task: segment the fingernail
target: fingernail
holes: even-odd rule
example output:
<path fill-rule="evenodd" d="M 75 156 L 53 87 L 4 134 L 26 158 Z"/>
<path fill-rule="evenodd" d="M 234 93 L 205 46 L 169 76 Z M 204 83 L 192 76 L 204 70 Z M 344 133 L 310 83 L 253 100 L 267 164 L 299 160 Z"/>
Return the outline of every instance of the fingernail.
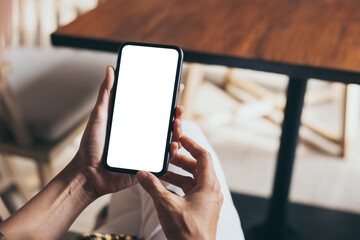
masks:
<path fill-rule="evenodd" d="M 140 171 L 137 173 L 137 177 L 139 181 L 143 181 L 148 177 L 148 173 L 145 171 Z"/>
<path fill-rule="evenodd" d="M 180 89 L 183 90 L 185 87 L 185 85 L 181 83 L 180 85 Z"/>

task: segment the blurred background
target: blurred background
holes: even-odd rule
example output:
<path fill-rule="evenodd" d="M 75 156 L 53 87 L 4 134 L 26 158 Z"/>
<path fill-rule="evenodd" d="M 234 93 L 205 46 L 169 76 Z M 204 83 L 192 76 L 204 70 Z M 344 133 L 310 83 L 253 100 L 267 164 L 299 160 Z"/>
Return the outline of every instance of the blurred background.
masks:
<path fill-rule="evenodd" d="M 77 151 L 88 113 L 93 105 L 98 86 L 103 78 L 106 64 L 115 65 L 116 54 L 51 47 L 50 34 L 60 26 L 70 22 L 80 15 L 90 11 L 103 1 L 95 0 L 1 0 L 0 5 L 0 74 L 0 193 L 6 208 L 12 212 L 38 192 L 45 183 L 68 163 Z M 236 193 L 265 198 L 271 195 L 279 142 L 288 77 L 283 75 L 217 66 L 185 63 L 182 80 L 186 86 L 179 103 L 185 106 L 185 118 L 195 121 L 203 130 L 219 156 L 231 191 Z M 290 202 L 360 214 L 360 154 L 359 87 L 355 85 L 345 85 L 311 79 L 308 84 L 299 142 L 291 185 Z M 70 228 L 75 231 L 88 232 L 94 227 L 97 214 L 107 204 L 109 197 L 105 196 L 86 209 Z M 74 79 L 82 76 L 88 80 L 73 86 Z M 49 76 L 59 76 L 50 81 Z M 91 76 L 83 76 L 84 72 Z"/>

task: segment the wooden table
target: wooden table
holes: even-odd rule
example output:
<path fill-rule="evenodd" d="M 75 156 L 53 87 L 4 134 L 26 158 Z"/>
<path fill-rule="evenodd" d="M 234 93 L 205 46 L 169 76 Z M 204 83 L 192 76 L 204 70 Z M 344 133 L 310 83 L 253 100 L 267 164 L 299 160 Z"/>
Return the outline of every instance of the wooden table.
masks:
<path fill-rule="evenodd" d="M 330 0 L 324 1 L 304 0 L 300 1 L 286 0 L 269 1 L 265 0 L 200 0 L 196 1 L 184 0 L 110 0 L 66 26 L 59 28 L 51 37 L 54 45 L 94 49 L 116 52 L 121 42 L 134 41 L 177 45 L 184 49 L 184 61 L 215 64 L 286 74 L 290 77 L 287 93 L 287 100 L 281 138 L 274 186 L 266 221 L 262 227 L 255 230 L 253 237 L 271 236 L 275 239 L 285 238 L 285 221 L 287 204 L 304 96 L 306 89 L 307 79 L 314 78 L 350 83 L 360 83 L 360 13 L 358 0 Z"/>

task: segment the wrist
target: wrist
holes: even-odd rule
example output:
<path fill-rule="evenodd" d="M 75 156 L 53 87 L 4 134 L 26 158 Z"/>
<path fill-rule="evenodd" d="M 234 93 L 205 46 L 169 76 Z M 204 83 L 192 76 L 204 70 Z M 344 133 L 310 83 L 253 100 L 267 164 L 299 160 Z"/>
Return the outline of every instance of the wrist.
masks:
<path fill-rule="evenodd" d="M 83 174 L 80 167 L 80 163 L 74 158 L 59 174 L 30 201 L 2 224 L 2 232 L 10 239 L 29 239 L 33 236 L 41 236 L 42 239 L 59 239 L 69 228 L 73 222 L 78 216 L 90 203 L 96 199 L 95 195 L 88 184 L 86 178 Z"/>
<path fill-rule="evenodd" d="M 185 220 L 184 218 L 183 220 L 178 222 L 174 221 L 171 222 L 177 226 L 175 228 L 170 226 L 163 226 L 164 231 L 167 238 L 167 239 L 172 240 L 195 239 L 200 240 L 204 240 L 215 239 L 216 235 L 213 238 L 211 232 L 207 231 L 201 227 L 201 223 L 200 225 L 190 219 Z"/>
<path fill-rule="evenodd" d="M 99 195 L 92 186 L 91 183 L 86 175 L 82 166 L 78 155 L 77 154 L 74 158 L 68 165 L 65 169 L 66 170 L 70 171 L 66 174 L 69 174 L 70 178 L 69 187 L 70 185 L 70 194 L 75 194 L 84 205 L 86 205 L 85 207 L 95 200 L 99 197 Z"/>
<path fill-rule="evenodd" d="M 167 237 L 168 240 L 188 240 L 186 239 L 190 240 L 194 239 L 201 240 L 206 240 L 213 239 L 213 237 L 209 237 L 206 233 L 186 233 L 180 232 L 182 233 L 179 233 L 175 236 L 171 237 Z"/>

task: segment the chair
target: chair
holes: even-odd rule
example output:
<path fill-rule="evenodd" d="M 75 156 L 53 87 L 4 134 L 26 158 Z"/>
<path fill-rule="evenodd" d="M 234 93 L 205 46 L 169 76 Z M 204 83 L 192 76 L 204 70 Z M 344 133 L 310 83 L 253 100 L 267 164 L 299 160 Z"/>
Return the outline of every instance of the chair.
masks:
<path fill-rule="evenodd" d="M 9 171 L 8 167 L 4 162 L 0 162 L 0 222 L 3 221 L 13 213 L 20 207 L 24 204 L 26 200 L 25 193 L 24 189 L 20 186 L 18 181 L 16 179 L 9 177 Z"/>
<path fill-rule="evenodd" d="M 1 197 L 0 199 L 0 222 L 4 221 L 4 220 L 10 216 L 10 213 L 2 199 Z"/>
<path fill-rule="evenodd" d="M 97 65 L 96 60 L 101 54 L 94 54 L 87 55 L 84 53 L 50 49 L 50 33 L 56 29 L 59 25 L 68 23 L 79 15 L 93 8 L 103 1 L 95 0 L 70 2 L 61 0 L 40 1 L 36 0 L 1 0 L 0 5 L 0 59 L 2 75 L 0 82 L 0 154 L 9 162 L 9 166 L 12 166 L 9 155 L 18 155 L 35 159 L 39 170 L 42 187 L 51 178 L 50 159 L 64 148 L 83 128 L 80 119 L 84 123 L 99 82 L 103 77 L 105 65 L 114 63 L 111 57 L 101 63 L 101 56 Z M 3 48 L 7 48 L 6 58 L 10 64 L 4 64 Z M 83 79 L 77 82 L 63 79 L 71 79 L 70 75 Z M 6 78 L 12 68 L 12 72 L 7 82 Z M 49 100 L 53 101 L 54 107 L 50 106 Z M 67 94 L 60 95 L 65 90 Z M 58 116 L 53 112 L 58 110 Z M 20 46 L 27 46 L 26 50 Z M 46 50 L 39 49 L 39 45 Z"/>
<path fill-rule="evenodd" d="M 304 111 L 301 122 L 303 127 L 311 131 L 304 135 L 305 131 L 300 131 L 300 138 L 309 145 L 329 153 L 345 158 L 348 156 L 352 146 L 355 135 L 356 137 L 359 115 L 359 87 L 353 84 L 347 84 L 329 83 L 322 81 L 310 81 L 307 92 L 305 96 L 305 106 L 310 106 L 319 105 L 323 103 L 336 101 L 340 103 L 340 107 L 342 107 L 342 117 L 339 129 L 330 128 L 327 124 Z M 240 70 L 231 69 L 229 73 L 228 78 L 228 82 L 225 89 L 234 97 L 241 100 L 241 97 L 237 94 L 235 89 L 241 89 L 251 94 L 260 101 L 265 102 L 272 102 L 272 108 L 263 112 L 263 116 L 275 123 L 279 125 L 282 123 L 282 113 L 285 107 L 286 98 L 284 93 L 276 93 L 262 86 L 261 84 L 252 82 L 240 74 L 235 73 Z M 280 118 L 274 118 L 274 112 L 280 112 Z"/>
<path fill-rule="evenodd" d="M 0 100 L 1 106 L 0 111 L 1 127 L 0 154 L 9 162 L 11 154 L 35 160 L 39 174 L 42 187 L 52 178 L 51 159 L 64 149 L 83 130 L 88 115 L 94 105 L 100 84 L 104 77 L 106 65 L 115 64 L 116 56 L 112 54 L 86 51 L 80 51 L 60 49 L 15 48 L 6 50 L 5 55 L 6 60 L 11 63 L 12 71 L 6 78 L 3 73 L 0 82 Z"/>
<path fill-rule="evenodd" d="M 196 93 L 205 78 L 209 78 L 206 66 L 195 64 L 189 66 L 187 73 L 186 87 L 184 92 L 182 101 L 186 110 L 184 116 L 191 119 L 195 119 L 204 124 L 215 122 L 218 124 L 226 123 L 235 119 L 241 121 L 262 117 L 266 118 L 278 125 L 282 124 L 282 112 L 285 106 L 286 98 L 284 92 L 280 91 L 275 91 L 268 88 L 284 88 L 285 86 L 273 86 L 278 84 L 280 80 L 286 80 L 275 76 L 274 79 L 268 79 L 272 77 L 268 74 L 263 78 L 267 78 L 266 83 L 270 83 L 268 87 L 259 82 L 246 70 L 230 68 L 220 70 L 216 80 L 212 77 L 213 86 L 218 86 L 218 93 L 227 94 L 237 101 L 241 104 L 229 109 L 228 108 L 210 115 L 199 116 L 195 115 L 193 109 Z M 317 119 L 305 112 L 302 117 L 302 125 L 312 132 L 307 132 L 306 136 L 300 132 L 300 137 L 307 143 L 315 147 L 330 153 L 344 157 L 348 155 L 356 132 L 359 116 L 359 88 L 351 84 L 340 86 L 340 90 L 341 94 L 339 94 L 339 84 L 330 84 L 322 81 L 314 86 L 310 86 L 305 97 L 305 105 L 314 105 L 335 100 L 341 102 L 343 109 L 343 117 L 341 125 L 341 130 L 337 131 L 325 125 Z M 281 82 L 286 83 L 286 81 L 280 81 Z"/>

